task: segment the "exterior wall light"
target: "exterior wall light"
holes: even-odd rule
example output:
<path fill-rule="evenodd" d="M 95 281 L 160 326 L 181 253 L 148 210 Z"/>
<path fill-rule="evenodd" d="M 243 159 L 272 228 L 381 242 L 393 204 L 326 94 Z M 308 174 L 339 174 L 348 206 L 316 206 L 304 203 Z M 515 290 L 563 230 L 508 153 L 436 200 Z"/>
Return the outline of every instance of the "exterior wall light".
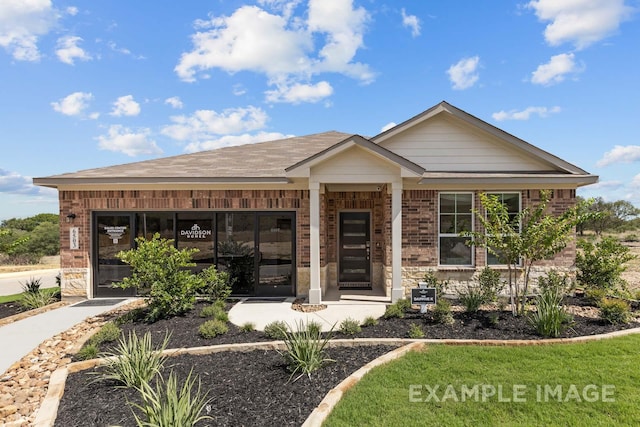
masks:
<path fill-rule="evenodd" d="M 75 213 L 71 213 L 66 216 L 66 222 L 69 223 L 73 221 L 76 217 L 76 215 Z"/>

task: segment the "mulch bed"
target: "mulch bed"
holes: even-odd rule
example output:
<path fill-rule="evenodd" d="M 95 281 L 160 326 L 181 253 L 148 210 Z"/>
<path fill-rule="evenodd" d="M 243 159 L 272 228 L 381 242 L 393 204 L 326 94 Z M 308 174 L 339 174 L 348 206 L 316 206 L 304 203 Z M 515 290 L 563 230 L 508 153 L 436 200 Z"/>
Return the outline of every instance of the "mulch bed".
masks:
<path fill-rule="evenodd" d="M 25 311 L 18 302 L 12 302 L 8 303 L 0 303 L 0 318 L 1 319 L 15 315 Z"/>
<path fill-rule="evenodd" d="M 328 392 L 344 378 L 369 361 L 391 350 L 390 346 L 362 346 L 330 349 L 327 356 L 338 361 L 324 367 L 310 378 L 303 377 L 292 383 L 282 355 L 274 351 L 254 351 L 246 353 L 222 353 L 198 356 L 184 355 L 169 359 L 169 363 L 184 379 L 191 369 L 201 377 L 203 390 L 209 390 L 213 399 L 209 414 L 215 419 L 198 425 L 300 425 Z M 458 308 L 452 313 L 455 321 L 452 325 L 434 323 L 431 313 L 422 314 L 417 310 L 407 310 L 404 318 L 380 319 L 377 325 L 362 328 L 362 332 L 354 335 L 344 335 L 336 331 L 333 338 L 407 338 L 411 323 L 421 326 L 426 338 L 491 339 L 541 339 L 525 317 L 513 317 L 509 311 L 487 309 L 474 313 L 465 313 Z M 132 412 L 125 402 L 138 400 L 134 392 L 116 388 L 106 383 L 89 383 L 95 377 L 83 371 L 69 376 L 56 423 L 63 426 L 133 425 Z M 161 343 L 167 331 L 171 332 L 168 348 L 192 347 L 234 343 L 272 341 L 262 331 L 244 332 L 229 322 L 229 333 L 210 339 L 200 338 L 198 328 L 206 319 L 199 317 L 200 310 L 207 304 L 198 303 L 194 309 L 184 315 L 148 324 L 139 320 L 123 324 L 122 328 L 125 335 L 134 330 L 140 336 L 149 331 L 156 346 Z M 561 337 L 570 337 L 599 334 L 640 326 L 638 322 L 621 325 L 610 325 L 595 317 L 575 315 L 573 324 Z M 572 298 L 565 301 L 580 312 L 589 313 L 594 311 L 582 298 Z M 100 349 L 104 351 L 114 350 L 112 345 Z"/>

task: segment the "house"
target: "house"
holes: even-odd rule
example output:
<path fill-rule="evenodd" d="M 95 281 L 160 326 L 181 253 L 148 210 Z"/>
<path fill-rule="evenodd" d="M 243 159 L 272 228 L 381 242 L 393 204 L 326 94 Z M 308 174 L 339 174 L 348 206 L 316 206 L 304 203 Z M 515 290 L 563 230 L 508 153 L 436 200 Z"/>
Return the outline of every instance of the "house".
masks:
<path fill-rule="evenodd" d="M 116 257 L 117 252 L 133 247 L 135 237 L 157 234 L 174 240 L 178 248 L 193 247 L 200 249 L 194 258 L 199 268 L 213 265 L 232 274 L 234 294 L 261 296 L 308 296 L 310 303 L 320 303 L 327 289 L 381 289 L 394 301 L 404 296 L 429 269 L 459 284 L 471 280 L 479 269 L 499 262 L 484 249 L 466 246 L 458 232 L 479 226 L 471 210 L 479 206 L 479 193 L 496 193 L 514 214 L 537 200 L 541 189 L 553 190 L 551 209 L 558 213 L 575 203 L 576 188 L 597 182 L 598 177 L 495 127 L 447 103 L 443 102 L 372 138 L 335 131 L 76 172 L 33 179 L 36 185 L 58 188 L 60 200 L 62 293 L 66 297 L 101 297 L 122 295 L 132 291 L 111 287 L 130 272 Z M 573 264 L 576 246 L 569 246 L 547 265 L 566 269 Z"/>

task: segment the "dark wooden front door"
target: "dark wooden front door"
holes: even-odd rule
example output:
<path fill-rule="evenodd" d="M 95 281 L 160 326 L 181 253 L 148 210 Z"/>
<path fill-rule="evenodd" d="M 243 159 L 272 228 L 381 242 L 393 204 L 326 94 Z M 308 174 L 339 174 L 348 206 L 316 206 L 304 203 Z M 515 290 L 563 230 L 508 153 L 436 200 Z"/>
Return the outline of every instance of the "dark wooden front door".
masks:
<path fill-rule="evenodd" d="M 370 212 L 340 212 L 339 217 L 339 249 L 338 272 L 339 289 L 371 289 L 371 247 Z"/>

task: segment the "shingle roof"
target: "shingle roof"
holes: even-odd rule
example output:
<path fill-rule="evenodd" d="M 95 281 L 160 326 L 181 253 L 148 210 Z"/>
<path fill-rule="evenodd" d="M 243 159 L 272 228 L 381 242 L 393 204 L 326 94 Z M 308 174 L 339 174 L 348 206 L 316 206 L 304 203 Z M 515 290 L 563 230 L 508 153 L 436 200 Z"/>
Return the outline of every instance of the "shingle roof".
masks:
<path fill-rule="evenodd" d="M 285 178 L 285 168 L 286 168 L 336 144 L 353 135 L 334 131 L 321 133 L 266 142 L 221 148 L 213 150 L 100 168 L 83 170 L 75 172 L 34 179 L 34 183 L 42 185 L 54 185 L 69 181 L 99 182 L 107 179 L 126 183 L 127 179 L 149 179 L 167 181 L 185 181 L 208 180 L 218 178 L 222 180 L 241 177 L 245 179 L 268 179 Z"/>

